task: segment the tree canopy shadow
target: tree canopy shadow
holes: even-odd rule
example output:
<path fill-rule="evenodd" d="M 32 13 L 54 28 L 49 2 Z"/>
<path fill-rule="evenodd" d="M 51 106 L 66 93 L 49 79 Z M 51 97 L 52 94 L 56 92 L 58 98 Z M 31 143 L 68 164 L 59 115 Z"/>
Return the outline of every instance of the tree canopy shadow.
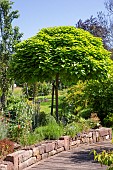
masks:
<path fill-rule="evenodd" d="M 93 150 L 96 150 L 97 153 L 99 153 L 103 151 L 104 150 L 108 151 L 113 150 L 113 144 L 110 144 L 106 146 L 103 144 L 103 146 L 101 145 L 96 147 L 96 146 L 90 148 L 84 149 L 86 148 L 81 148 L 81 150 L 76 152 L 77 151 L 73 152 L 73 154 L 70 159 L 72 159 L 70 160 L 74 163 L 82 163 L 87 162 L 98 163 L 98 162 L 94 160 Z"/>

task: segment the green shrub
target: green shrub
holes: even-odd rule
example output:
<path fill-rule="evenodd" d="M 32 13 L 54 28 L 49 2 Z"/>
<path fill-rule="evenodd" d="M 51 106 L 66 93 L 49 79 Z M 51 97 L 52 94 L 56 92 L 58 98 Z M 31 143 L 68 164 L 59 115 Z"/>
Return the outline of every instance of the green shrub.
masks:
<path fill-rule="evenodd" d="M 74 115 L 78 115 L 88 119 L 90 116 L 92 112 L 96 112 L 99 118 L 103 125 L 110 126 L 108 125 L 112 123 L 112 116 L 108 114 L 113 113 L 113 78 L 111 77 L 101 81 L 95 80 L 91 80 L 87 82 L 84 82 L 84 83 L 80 81 L 75 85 L 68 89 L 67 93 L 63 101 L 62 106 L 62 114 L 65 115 L 70 113 Z M 108 115 L 110 116 L 107 116 Z"/>
<path fill-rule="evenodd" d="M 89 107 L 85 108 L 79 111 L 79 116 L 85 118 L 86 119 L 90 118 L 92 111 L 93 113 L 93 108 L 90 107 L 88 108 Z"/>
<path fill-rule="evenodd" d="M 55 119 L 52 115 L 48 114 L 44 113 L 46 112 L 41 112 L 38 114 L 38 118 L 39 126 L 44 126 L 49 124 L 50 123 L 56 123 L 56 121 Z"/>
<path fill-rule="evenodd" d="M 102 165 L 100 166 L 105 165 L 109 166 L 108 167 L 107 170 L 113 170 L 113 151 L 106 152 L 108 151 L 104 150 L 100 153 L 97 153 L 94 149 L 93 154 L 94 152 L 94 160 L 96 160 Z"/>
<path fill-rule="evenodd" d="M 42 82 L 44 83 L 38 82 L 38 92 L 39 94 L 43 94 L 44 96 L 49 94 L 51 92 L 52 86 L 49 82 L 44 82 L 46 81 Z"/>
<path fill-rule="evenodd" d="M 113 106 L 112 108 L 113 104 L 113 79 L 112 77 L 108 77 L 110 78 L 104 80 L 100 82 L 96 80 L 94 81 L 89 81 L 85 89 L 85 93 L 87 94 L 88 104 L 92 109 L 93 107 L 93 112 L 96 112 L 98 116 L 104 125 L 104 121 L 107 116 L 109 113 L 113 113 Z M 107 121 L 106 123 L 108 123 Z"/>
<path fill-rule="evenodd" d="M 51 123 L 53 122 L 49 123 L 48 125 L 40 127 L 35 129 L 35 133 L 39 135 L 41 139 L 42 137 L 43 141 L 45 139 L 57 139 L 61 136 L 63 135 L 63 128 L 56 123 Z"/>
<path fill-rule="evenodd" d="M 112 127 L 113 129 L 113 113 L 109 113 L 106 117 L 105 119 L 104 117 L 104 125 L 110 127 Z"/>
<path fill-rule="evenodd" d="M 80 117 L 78 117 L 78 120 L 71 123 L 67 124 L 68 125 L 64 127 L 64 134 L 67 135 L 71 136 L 72 137 L 76 136 L 77 134 L 82 132 L 85 131 L 85 132 L 90 129 L 90 127 L 89 120 L 85 120 L 84 118 Z"/>
<path fill-rule="evenodd" d="M 68 89 L 66 94 L 61 104 L 62 104 L 62 113 L 65 115 L 70 113 L 76 115 L 77 115 L 79 111 L 83 109 L 86 105 L 87 102 L 84 95 L 84 89 L 86 85 L 87 84 L 80 81 L 75 85 L 74 85 L 69 88 Z"/>
<path fill-rule="evenodd" d="M 78 133 L 82 132 L 83 128 L 79 123 L 75 122 L 68 124 L 64 129 L 64 135 L 69 135 L 71 137 L 75 137 Z"/>
<path fill-rule="evenodd" d="M 29 133 L 25 135 L 20 137 L 20 144 L 24 146 L 31 145 L 35 144 L 44 139 L 42 138 L 40 138 L 42 137 L 37 134 L 33 132 L 31 133 Z"/>

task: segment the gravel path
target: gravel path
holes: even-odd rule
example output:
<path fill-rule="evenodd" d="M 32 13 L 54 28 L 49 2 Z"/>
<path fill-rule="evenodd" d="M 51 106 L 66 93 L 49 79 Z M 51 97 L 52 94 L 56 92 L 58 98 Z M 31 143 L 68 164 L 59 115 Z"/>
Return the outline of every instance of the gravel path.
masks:
<path fill-rule="evenodd" d="M 93 159 L 93 154 L 90 154 L 90 152 L 94 149 L 98 151 L 99 152 L 103 150 L 104 149 L 108 150 L 112 149 L 113 151 L 113 143 L 112 145 L 110 141 L 106 141 L 104 142 L 100 142 L 95 144 L 85 145 L 86 144 L 81 145 L 78 147 L 74 147 L 70 150 L 69 151 L 65 151 L 63 152 L 48 158 L 48 159 L 43 160 L 39 163 L 35 164 L 34 165 L 30 167 L 25 169 L 26 170 L 106 170 L 106 166 L 102 166 L 98 163 Z"/>

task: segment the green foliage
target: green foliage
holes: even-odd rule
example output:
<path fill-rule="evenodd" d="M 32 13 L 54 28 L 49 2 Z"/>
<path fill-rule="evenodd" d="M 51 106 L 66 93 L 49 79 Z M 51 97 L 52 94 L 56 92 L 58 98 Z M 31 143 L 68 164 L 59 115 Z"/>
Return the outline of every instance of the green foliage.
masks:
<path fill-rule="evenodd" d="M 89 119 L 87 119 L 87 123 L 88 122 L 91 129 L 99 128 L 100 126 L 100 120 L 97 115 L 97 113 L 91 113 L 91 115 Z"/>
<path fill-rule="evenodd" d="M 23 93 L 26 94 L 26 90 L 27 88 L 28 97 L 34 97 L 34 89 L 35 91 L 35 97 L 48 95 L 51 91 L 51 84 L 48 82 L 44 82 L 46 81 L 42 82 L 36 82 L 35 85 L 35 90 L 34 88 L 34 84 L 30 84 L 26 86 L 28 87 L 24 86 L 23 89 Z"/>
<path fill-rule="evenodd" d="M 94 81 L 89 81 L 85 90 L 86 95 L 87 93 L 88 103 L 89 107 L 93 108 L 93 112 L 99 113 L 98 114 L 98 116 L 102 122 L 106 116 L 110 114 L 111 113 L 113 113 L 113 106 L 112 108 L 113 104 L 113 78 L 111 77 L 109 77 L 109 78 L 105 80 L 100 82 L 96 80 Z"/>
<path fill-rule="evenodd" d="M 19 33 L 19 29 L 16 25 L 13 29 L 12 24 L 13 20 L 18 18 L 19 17 L 17 9 L 16 11 L 12 11 L 12 8 L 13 2 L 12 2 L 9 0 L 0 0 L 0 86 L 2 94 L 1 97 L 1 104 L 3 109 L 5 108 L 6 102 L 6 98 L 9 86 L 11 79 L 10 80 L 8 76 L 9 68 L 9 64 L 11 60 L 12 53 L 14 53 L 14 47 L 19 41 L 20 43 L 20 39 L 22 36 L 23 35 Z"/>
<path fill-rule="evenodd" d="M 24 41 L 20 43 L 16 46 L 16 51 L 13 57 L 13 59 L 11 64 L 10 75 L 18 81 L 21 77 L 21 82 L 34 82 L 46 80 L 44 81 L 50 81 L 55 80 L 56 82 L 55 87 L 56 85 L 56 117 L 58 121 L 58 82 L 59 78 L 64 82 L 69 83 L 76 82 L 79 80 L 99 79 L 100 80 L 108 76 L 108 71 L 113 61 L 110 58 L 110 52 L 104 49 L 102 41 L 100 38 L 95 37 L 88 32 L 81 29 L 78 29 L 72 26 L 61 26 L 59 27 L 45 28 L 39 31 L 37 35 Z"/>
<path fill-rule="evenodd" d="M 10 120 L 9 121 L 10 124 L 9 129 L 9 134 L 8 132 L 9 137 L 15 141 L 19 141 L 19 139 L 20 137 L 25 135 L 30 132 L 30 131 L 32 128 L 32 121 L 33 111 L 33 107 L 29 105 L 25 99 L 23 98 L 15 98 L 13 95 L 11 99 L 10 97 L 10 102 L 8 101 L 7 113 L 10 113 L 7 115 L 6 113 L 6 116 L 9 116 Z"/>
<path fill-rule="evenodd" d="M 41 136 L 33 132 L 31 132 L 27 134 L 23 137 L 22 135 L 19 140 L 20 140 L 20 144 L 24 146 L 31 145 L 35 144 L 42 140 L 42 138 L 40 137 Z"/>
<path fill-rule="evenodd" d="M 40 127 L 35 129 L 35 133 L 39 135 L 41 139 L 42 137 L 43 141 L 45 139 L 57 139 L 61 136 L 63 135 L 63 130 L 62 126 L 60 126 L 56 123 L 54 122 L 49 123 L 48 125 Z"/>
<path fill-rule="evenodd" d="M 104 125 L 108 126 L 112 126 L 112 122 L 113 104 L 113 79 L 112 77 L 108 77 L 110 78 L 101 81 L 95 80 L 91 80 L 87 82 L 79 82 L 75 85 L 68 89 L 67 93 L 63 101 L 62 106 L 62 114 L 66 115 L 71 114 L 78 115 L 83 117 L 87 119 L 90 118 L 92 112 L 93 113 L 97 113 L 97 115 Z"/>
<path fill-rule="evenodd" d="M 86 130 L 90 129 L 90 125 L 89 121 L 88 121 L 84 119 L 79 117 L 77 121 L 77 118 L 76 121 L 74 121 L 68 124 L 64 127 L 64 134 L 66 135 L 70 135 L 68 136 L 74 137 L 79 133 L 83 131 L 88 131 Z"/>
<path fill-rule="evenodd" d="M 112 127 L 113 129 L 113 113 L 109 113 L 104 119 L 104 124 L 109 127 Z"/>
<path fill-rule="evenodd" d="M 94 160 L 96 160 L 102 165 L 107 165 L 108 166 L 107 170 L 113 170 L 113 151 L 106 152 L 108 151 L 104 150 L 100 153 L 97 153 L 94 149 L 93 154 L 94 152 Z"/>
<path fill-rule="evenodd" d="M 2 115 L 0 118 L 0 139 L 4 139 L 7 138 L 8 134 L 8 125 L 9 127 L 7 120 L 5 120 L 5 119 Z"/>
<path fill-rule="evenodd" d="M 45 28 L 39 31 L 39 33 L 35 36 L 18 44 L 16 47 L 16 53 L 15 53 L 12 61 L 11 74 L 15 79 L 20 80 L 20 76 L 22 81 L 31 81 L 48 80 L 53 80 L 58 73 L 63 81 L 77 81 L 80 79 L 84 80 L 89 79 L 101 79 L 106 77 L 108 72 L 109 66 L 111 65 L 110 54 L 108 51 L 103 48 L 102 40 L 99 38 L 93 36 L 88 32 L 81 29 L 78 29 L 72 26 L 60 26 L 62 27 Z"/>
<path fill-rule="evenodd" d="M 48 82 L 44 82 L 46 81 L 42 82 L 44 83 L 38 82 L 38 93 L 44 95 L 44 96 L 49 94 L 51 91 L 52 87 L 50 83 Z"/>
<path fill-rule="evenodd" d="M 57 122 L 56 121 L 54 117 L 49 114 L 47 114 L 44 112 L 40 112 L 38 116 L 39 126 L 42 126 L 47 125 L 53 123 L 53 124 Z"/>
<path fill-rule="evenodd" d="M 82 126 L 79 126 L 81 125 L 76 122 L 74 122 L 69 124 L 65 127 L 64 131 L 64 135 L 68 135 L 72 137 L 74 137 L 78 134 L 76 133 L 80 133 L 83 129 L 82 128 Z"/>
<path fill-rule="evenodd" d="M 79 112 L 85 108 L 87 108 L 87 99 L 85 95 L 84 97 L 84 91 L 86 83 L 84 83 L 81 81 L 80 81 L 75 85 L 74 85 L 69 88 L 68 89 L 66 94 L 63 100 L 62 101 L 62 112 L 65 116 L 69 115 L 69 113 L 76 115 Z"/>

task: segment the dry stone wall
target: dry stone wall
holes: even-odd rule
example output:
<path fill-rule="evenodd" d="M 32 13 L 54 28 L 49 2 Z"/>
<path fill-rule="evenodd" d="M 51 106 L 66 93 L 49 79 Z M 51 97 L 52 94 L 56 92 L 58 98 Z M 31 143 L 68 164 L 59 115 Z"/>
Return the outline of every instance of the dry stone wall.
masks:
<path fill-rule="evenodd" d="M 0 164 L 0 170 L 23 170 L 23 169 L 28 167 L 35 163 L 41 161 L 39 160 L 45 159 L 56 154 L 65 150 L 69 150 L 72 147 L 76 147 L 81 144 L 85 143 L 86 144 L 95 143 L 101 141 L 107 140 L 111 140 L 112 138 L 112 129 L 110 128 L 105 128 L 103 127 L 99 129 L 93 129 L 86 133 L 79 134 L 73 138 L 71 138 L 68 136 L 64 136 L 62 137 L 58 140 L 45 142 L 45 143 L 31 147 L 28 147 L 21 150 L 15 152 L 6 156 L 5 160 Z"/>

